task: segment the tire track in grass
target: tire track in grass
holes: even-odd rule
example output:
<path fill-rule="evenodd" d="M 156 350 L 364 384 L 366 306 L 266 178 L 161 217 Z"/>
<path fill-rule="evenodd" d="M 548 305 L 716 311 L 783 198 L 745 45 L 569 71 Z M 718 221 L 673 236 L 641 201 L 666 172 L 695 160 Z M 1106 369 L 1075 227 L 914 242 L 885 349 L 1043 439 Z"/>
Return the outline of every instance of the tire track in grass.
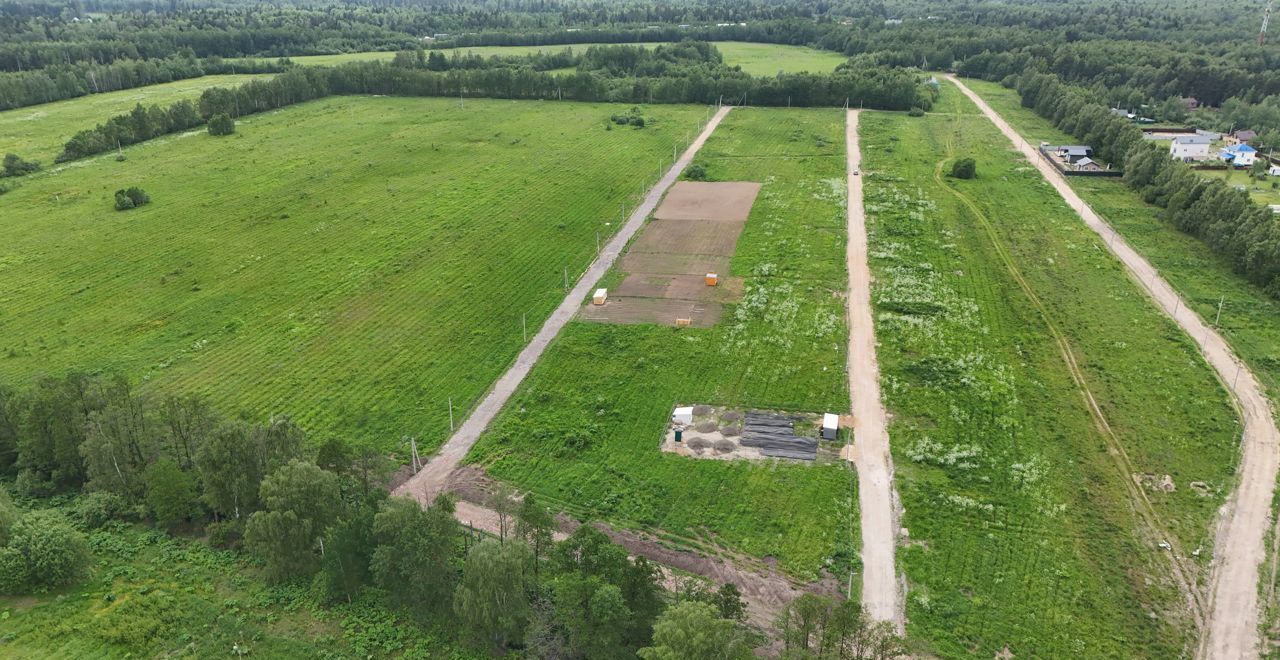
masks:
<path fill-rule="evenodd" d="M 1106 444 L 1135 507 L 1144 522 L 1156 536 L 1172 546 L 1168 553 L 1175 580 L 1197 627 L 1202 628 L 1204 624 L 1204 605 L 1200 593 L 1189 576 L 1194 574 L 1194 570 L 1186 566 L 1183 551 L 1176 537 L 1167 532 L 1167 526 L 1145 493 L 1130 476 L 1136 473 L 1128 454 L 1119 438 L 1114 432 L 1097 402 L 1080 367 L 1071 343 L 1053 321 L 1048 310 L 1025 279 L 986 214 L 966 195 L 951 185 L 942 174 L 943 165 L 954 158 L 954 143 L 949 135 L 946 146 L 947 158 L 937 163 L 934 172 L 935 181 L 960 201 L 978 221 L 1010 276 L 1015 280 L 1027 299 L 1035 309 L 1056 343 L 1061 357 L 1096 427 Z"/>

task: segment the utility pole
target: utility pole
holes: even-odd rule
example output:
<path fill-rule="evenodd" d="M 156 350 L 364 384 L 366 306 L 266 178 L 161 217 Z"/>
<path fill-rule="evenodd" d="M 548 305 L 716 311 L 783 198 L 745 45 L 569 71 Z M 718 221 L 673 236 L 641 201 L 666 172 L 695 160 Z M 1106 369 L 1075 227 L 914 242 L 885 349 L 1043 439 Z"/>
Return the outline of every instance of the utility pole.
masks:
<path fill-rule="evenodd" d="M 522 332 L 524 343 L 527 343 L 527 314 L 522 313 Z"/>
<path fill-rule="evenodd" d="M 1266 44 L 1266 34 L 1273 3 L 1272 0 L 1268 0 L 1267 4 L 1264 10 L 1263 18 L 1260 33 L 1258 39 L 1258 45 L 1261 46 Z"/>
<path fill-rule="evenodd" d="M 448 403 L 450 426 L 451 433 L 454 432 L 455 428 L 451 397 L 448 397 Z"/>
<path fill-rule="evenodd" d="M 1225 296 L 1221 296 L 1214 322 L 1214 327 L 1218 327 L 1221 315 L 1223 304 L 1225 300 Z"/>

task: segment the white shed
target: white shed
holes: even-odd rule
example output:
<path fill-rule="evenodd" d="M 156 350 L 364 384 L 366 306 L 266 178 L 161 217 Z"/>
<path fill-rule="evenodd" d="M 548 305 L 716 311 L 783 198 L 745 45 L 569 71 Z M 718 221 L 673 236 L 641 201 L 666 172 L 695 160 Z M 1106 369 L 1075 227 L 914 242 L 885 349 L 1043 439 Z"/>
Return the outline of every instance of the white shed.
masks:
<path fill-rule="evenodd" d="M 593 305 L 604 305 L 607 298 L 607 288 L 599 288 L 595 290 L 593 297 Z"/>
<path fill-rule="evenodd" d="M 693 407 L 676 407 L 671 418 L 673 422 L 679 424 L 693 424 Z"/>
<path fill-rule="evenodd" d="M 824 413 L 822 427 L 822 438 L 828 440 L 836 440 L 839 428 L 839 419 L 838 415 L 830 413 Z"/>

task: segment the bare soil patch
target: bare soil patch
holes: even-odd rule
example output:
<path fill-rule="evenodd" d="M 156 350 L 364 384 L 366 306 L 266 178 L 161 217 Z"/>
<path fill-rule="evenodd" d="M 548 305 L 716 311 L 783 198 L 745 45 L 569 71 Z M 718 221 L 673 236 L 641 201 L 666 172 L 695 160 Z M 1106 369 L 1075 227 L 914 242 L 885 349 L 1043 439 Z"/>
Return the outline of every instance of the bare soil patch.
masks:
<path fill-rule="evenodd" d="M 715 325 L 723 314 L 723 304 L 741 299 L 744 287 L 742 278 L 728 276 L 730 261 L 760 187 L 760 183 L 744 182 L 717 183 L 679 182 L 672 188 L 650 222 L 642 229 L 620 264 L 626 275 L 622 283 L 611 290 L 604 305 L 585 304 L 580 311 L 580 318 L 600 322 L 626 324 L 652 323 L 705 328 Z M 718 278 L 714 287 L 707 284 L 708 274 L 715 274 Z"/>
<path fill-rule="evenodd" d="M 745 223 L 762 184 L 755 182 L 704 182 L 682 181 L 674 185 L 653 216 L 660 220 L 691 220 L 702 219 L 735 221 Z"/>
<path fill-rule="evenodd" d="M 623 297 L 638 297 L 661 298 L 714 302 L 726 302 L 739 299 L 742 295 L 744 282 L 741 278 L 720 277 L 718 286 L 707 286 L 704 281 L 704 274 L 694 275 L 679 275 L 632 273 L 611 294 Z"/>
<path fill-rule="evenodd" d="M 723 313 L 723 306 L 719 303 L 677 299 L 634 297 L 627 298 L 611 295 L 605 305 L 598 306 L 589 303 L 583 307 L 580 313 L 580 319 L 604 323 L 625 324 L 652 323 L 675 326 L 678 319 L 689 319 L 689 327 L 702 328 L 713 327 L 720 319 Z"/>
<path fill-rule="evenodd" d="M 631 251 L 621 259 L 621 270 L 630 273 L 663 274 L 680 274 L 702 276 L 709 271 L 723 275 L 729 272 L 731 259 L 727 256 L 696 254 L 651 253 Z"/>
<path fill-rule="evenodd" d="M 736 244 L 744 226 L 745 221 L 696 219 L 654 220 L 647 225 L 631 248 L 630 252 L 653 253 L 687 256 L 696 255 L 732 256 L 736 248 Z"/>

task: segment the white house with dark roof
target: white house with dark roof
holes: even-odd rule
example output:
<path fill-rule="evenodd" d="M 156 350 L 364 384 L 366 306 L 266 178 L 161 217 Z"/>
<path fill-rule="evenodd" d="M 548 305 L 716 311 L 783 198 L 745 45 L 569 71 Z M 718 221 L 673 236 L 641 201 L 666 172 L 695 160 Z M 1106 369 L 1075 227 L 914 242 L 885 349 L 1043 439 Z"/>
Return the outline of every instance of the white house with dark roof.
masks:
<path fill-rule="evenodd" d="M 1170 156 L 1183 162 L 1205 160 L 1211 157 L 1211 140 L 1209 136 L 1195 135 L 1181 135 L 1174 138 L 1170 146 Z"/>

